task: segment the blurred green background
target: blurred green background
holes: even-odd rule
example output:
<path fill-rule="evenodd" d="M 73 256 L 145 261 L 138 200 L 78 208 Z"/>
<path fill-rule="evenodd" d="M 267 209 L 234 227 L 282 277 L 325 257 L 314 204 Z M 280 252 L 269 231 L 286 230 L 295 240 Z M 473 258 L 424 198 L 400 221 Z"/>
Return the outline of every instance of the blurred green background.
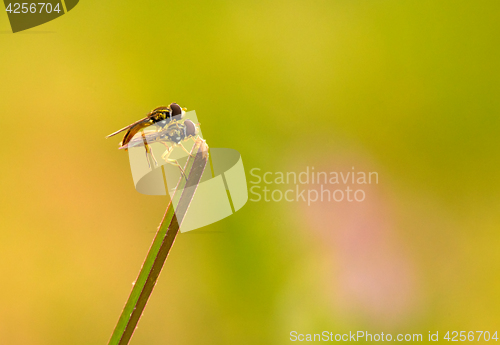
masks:
<path fill-rule="evenodd" d="M 2 127 L 0 265 L 0 344 L 107 344 L 166 207 L 165 197 L 141 195 L 134 190 L 127 154 L 117 150 L 118 138 L 105 140 L 104 136 L 144 116 L 151 109 L 174 101 L 197 112 L 209 146 L 235 148 L 241 153 L 247 173 L 256 166 L 264 171 L 302 171 L 308 166 L 327 171 L 378 171 L 380 184 L 367 186 L 363 203 L 281 203 L 250 202 L 234 215 L 197 232 L 179 235 L 131 344 L 287 344 L 291 330 L 300 333 L 367 331 L 375 333 L 423 333 L 453 330 L 497 330 L 500 321 L 499 180 L 500 3 L 496 1 L 235 1 L 101 2 L 85 0 L 61 18 L 19 34 L 11 34 L 6 15 L 0 15 L 0 123 Z"/>

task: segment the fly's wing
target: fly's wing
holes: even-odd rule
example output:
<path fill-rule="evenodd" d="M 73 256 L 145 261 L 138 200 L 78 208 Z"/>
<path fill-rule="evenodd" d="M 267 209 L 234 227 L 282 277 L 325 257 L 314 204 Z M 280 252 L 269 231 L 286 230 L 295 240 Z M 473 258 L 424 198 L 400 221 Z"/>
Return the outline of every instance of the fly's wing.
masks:
<path fill-rule="evenodd" d="M 119 149 L 123 149 L 127 150 L 129 148 L 134 147 L 143 146 L 145 141 L 150 144 L 161 140 L 162 133 L 161 132 L 151 131 L 144 131 L 143 134 L 145 135 L 138 135 L 132 136 L 130 140 L 127 143 L 120 146 Z"/>
<path fill-rule="evenodd" d="M 120 146 L 126 145 L 138 132 L 144 128 L 149 127 L 153 124 L 151 120 L 148 120 L 138 124 L 128 130 L 120 144 Z"/>
<path fill-rule="evenodd" d="M 107 138 L 111 137 L 124 131 L 130 129 L 135 126 L 142 123 L 147 123 L 151 118 L 155 114 L 160 111 L 166 111 L 170 109 L 166 106 L 159 106 L 148 113 L 146 117 L 131 124 L 105 137 Z"/>
<path fill-rule="evenodd" d="M 124 131 L 132 128 L 142 123 L 148 123 L 150 119 L 148 118 L 150 117 L 146 117 L 133 123 L 111 134 L 105 137 L 107 138 L 111 137 Z"/>

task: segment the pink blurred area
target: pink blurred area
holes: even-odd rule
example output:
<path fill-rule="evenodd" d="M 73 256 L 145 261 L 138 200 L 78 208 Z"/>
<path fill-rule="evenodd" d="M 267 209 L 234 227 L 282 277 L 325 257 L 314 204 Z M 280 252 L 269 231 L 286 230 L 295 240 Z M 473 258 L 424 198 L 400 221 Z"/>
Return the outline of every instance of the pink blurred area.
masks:
<path fill-rule="evenodd" d="M 352 190 L 363 189 L 367 197 L 361 202 L 344 200 L 339 202 L 323 200 L 318 200 L 309 206 L 304 202 L 296 202 L 296 209 L 302 220 L 304 232 L 316 239 L 317 265 L 322 267 L 324 279 L 318 288 L 330 305 L 331 312 L 345 319 L 360 319 L 374 325 L 395 326 L 400 325 L 412 318 L 424 307 L 419 275 L 415 262 L 408 250 L 409 244 L 399 235 L 404 229 L 397 227 L 398 215 L 390 184 L 383 174 L 379 173 L 379 183 L 365 184 L 348 184 Z M 315 172 L 352 172 L 353 165 L 356 172 L 370 172 L 377 171 L 376 166 L 359 157 L 354 156 L 349 160 L 339 157 L 328 157 L 323 164 L 315 166 Z M 325 185 L 329 190 L 341 189 L 345 190 L 346 186 L 342 182 L 338 185 Z M 319 185 L 300 185 L 301 188 L 319 189 Z"/>

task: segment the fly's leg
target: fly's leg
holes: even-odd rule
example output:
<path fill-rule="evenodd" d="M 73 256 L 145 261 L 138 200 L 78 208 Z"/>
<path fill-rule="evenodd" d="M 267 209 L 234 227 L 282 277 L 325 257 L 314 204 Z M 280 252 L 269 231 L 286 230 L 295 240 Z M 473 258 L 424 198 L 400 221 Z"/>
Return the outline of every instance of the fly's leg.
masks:
<path fill-rule="evenodd" d="M 187 182 L 187 177 L 183 169 L 179 163 L 174 159 L 167 159 L 169 158 L 165 159 L 166 163 L 176 166 L 180 169 L 182 175 L 186 180 Z"/>
<path fill-rule="evenodd" d="M 144 132 L 141 129 L 141 134 L 145 148 L 146 158 L 148 165 L 148 166 L 151 170 L 151 166 L 148 153 L 148 147 Z"/>
<path fill-rule="evenodd" d="M 163 144 L 168 148 L 162 156 L 162 159 L 164 159 L 166 163 L 176 166 L 180 169 L 182 175 L 186 180 L 187 182 L 187 177 L 183 169 L 179 163 L 178 164 L 177 160 L 168 158 L 170 155 L 172 151 L 172 147 L 170 147 L 165 143 L 161 143 Z"/>
<path fill-rule="evenodd" d="M 177 144 L 189 155 L 192 157 L 196 157 L 188 151 L 183 145 L 182 143 Z"/>
<path fill-rule="evenodd" d="M 145 153 L 146 155 L 146 159 L 148 164 L 148 168 L 151 169 L 151 165 L 148 152 L 147 153 L 147 148 Z"/>
<path fill-rule="evenodd" d="M 150 149 L 150 155 L 152 158 L 156 167 L 158 166 L 158 163 L 151 149 L 152 148 L 148 148 Z"/>
<path fill-rule="evenodd" d="M 156 158 L 155 158 L 151 148 L 148 144 L 146 147 L 147 147 L 147 154 L 148 152 L 153 161 L 155 166 L 158 166 L 158 162 L 157 162 Z"/>
<path fill-rule="evenodd" d="M 166 160 L 170 154 L 172 149 L 172 148 L 167 145 L 166 143 L 162 142 L 161 143 L 168 149 L 163 153 L 162 158 L 162 159 Z"/>
<path fill-rule="evenodd" d="M 148 167 L 151 168 L 150 157 L 151 157 L 156 167 L 157 165 L 158 167 L 158 163 L 153 154 L 151 149 L 146 140 L 145 135 L 143 131 L 141 131 L 141 136 L 142 134 L 143 141 L 145 148 L 146 159 L 148 163 Z"/>

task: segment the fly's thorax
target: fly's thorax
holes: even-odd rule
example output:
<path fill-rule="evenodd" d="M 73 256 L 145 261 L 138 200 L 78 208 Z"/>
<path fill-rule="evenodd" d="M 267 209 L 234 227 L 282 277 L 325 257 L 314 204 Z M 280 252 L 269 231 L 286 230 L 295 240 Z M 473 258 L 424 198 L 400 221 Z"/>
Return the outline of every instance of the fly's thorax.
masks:
<path fill-rule="evenodd" d="M 170 115 L 168 111 L 160 111 L 156 113 L 155 113 L 152 118 L 153 122 L 158 124 L 163 127 L 168 121 L 167 120 L 167 119 Z M 166 123 L 162 126 L 161 123 L 164 122 Z"/>
<path fill-rule="evenodd" d="M 169 124 L 165 134 L 166 139 L 177 144 L 181 142 L 186 137 L 184 124 L 182 124 L 174 120 Z"/>

